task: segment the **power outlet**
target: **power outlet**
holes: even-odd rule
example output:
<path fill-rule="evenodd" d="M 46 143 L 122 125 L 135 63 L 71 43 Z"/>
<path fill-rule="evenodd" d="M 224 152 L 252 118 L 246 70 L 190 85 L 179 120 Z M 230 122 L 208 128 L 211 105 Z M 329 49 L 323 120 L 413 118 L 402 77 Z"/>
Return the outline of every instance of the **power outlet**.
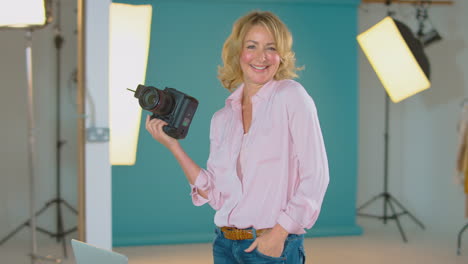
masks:
<path fill-rule="evenodd" d="M 94 127 L 90 127 L 92 128 L 87 128 L 87 141 L 90 142 L 108 142 L 109 140 L 109 128 L 104 128 Z"/>

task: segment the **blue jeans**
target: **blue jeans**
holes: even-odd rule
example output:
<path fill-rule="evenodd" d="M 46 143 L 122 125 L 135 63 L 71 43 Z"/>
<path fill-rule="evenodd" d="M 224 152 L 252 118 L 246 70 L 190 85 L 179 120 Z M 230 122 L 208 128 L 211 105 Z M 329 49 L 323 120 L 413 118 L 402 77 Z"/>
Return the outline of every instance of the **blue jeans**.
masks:
<path fill-rule="evenodd" d="M 303 246 L 304 235 L 298 235 L 290 234 L 286 240 L 284 246 L 283 254 L 279 257 L 272 257 L 263 254 L 256 249 L 251 252 L 244 252 L 254 241 L 256 236 L 254 230 L 254 239 L 238 240 L 232 240 L 226 239 L 220 229 L 216 227 L 216 237 L 213 243 L 213 250 L 214 264 L 243 264 L 260 263 L 264 264 L 271 263 L 298 264 L 305 264 L 305 254 Z"/>

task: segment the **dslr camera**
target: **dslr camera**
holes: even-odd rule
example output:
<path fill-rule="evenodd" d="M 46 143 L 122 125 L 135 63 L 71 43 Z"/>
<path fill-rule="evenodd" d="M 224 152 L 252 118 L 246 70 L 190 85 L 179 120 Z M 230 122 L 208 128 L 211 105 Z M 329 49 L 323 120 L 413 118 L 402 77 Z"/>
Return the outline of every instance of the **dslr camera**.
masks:
<path fill-rule="evenodd" d="M 169 123 L 163 127 L 163 131 L 168 135 L 176 139 L 182 139 L 186 137 L 192 120 L 198 106 L 198 101 L 194 98 L 173 88 L 169 88 L 167 87 L 163 90 L 150 86 L 138 85 L 138 86 L 134 94 L 134 98 L 138 98 L 139 104 L 142 108 L 153 113 L 150 119 L 157 118 Z"/>

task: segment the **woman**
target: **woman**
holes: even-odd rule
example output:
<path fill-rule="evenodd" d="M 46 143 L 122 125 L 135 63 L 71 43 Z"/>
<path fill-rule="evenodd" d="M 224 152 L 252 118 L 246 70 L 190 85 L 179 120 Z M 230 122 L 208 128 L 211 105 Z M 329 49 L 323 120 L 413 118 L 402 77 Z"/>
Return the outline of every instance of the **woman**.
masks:
<path fill-rule="evenodd" d="M 166 135 L 162 130 L 166 122 L 156 119 L 146 121 L 146 127 L 153 137 L 168 148 L 179 162 L 192 188 L 193 203 L 198 206 L 208 203 L 216 210 L 215 219 L 217 237 L 213 245 L 214 263 L 305 263 L 303 244 L 303 235 L 317 220 L 329 179 L 326 153 L 314 102 L 301 85 L 290 78 L 297 77 L 291 34 L 282 21 L 272 13 L 255 11 L 243 16 L 234 24 L 232 32 L 224 44 L 222 56 L 224 65 L 219 68 L 219 78 L 225 88 L 234 92 L 227 98 L 225 107 L 215 113 L 212 119 L 210 133 L 210 153 L 206 170 L 201 168 L 184 152 L 178 141 Z"/>

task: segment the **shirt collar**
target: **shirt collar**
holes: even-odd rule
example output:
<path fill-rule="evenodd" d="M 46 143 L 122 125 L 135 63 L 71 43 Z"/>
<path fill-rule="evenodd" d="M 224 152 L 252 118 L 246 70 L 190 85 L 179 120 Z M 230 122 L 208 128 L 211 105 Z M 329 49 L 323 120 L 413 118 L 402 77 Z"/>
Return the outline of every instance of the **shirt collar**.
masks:
<path fill-rule="evenodd" d="M 272 93 L 273 93 L 275 84 L 278 81 L 274 80 L 271 80 L 268 82 L 260 88 L 258 92 L 253 96 L 252 100 L 254 101 L 263 100 L 269 98 Z M 236 106 L 240 106 L 241 105 L 244 87 L 244 86 L 243 82 L 226 100 L 226 105 Z"/>

